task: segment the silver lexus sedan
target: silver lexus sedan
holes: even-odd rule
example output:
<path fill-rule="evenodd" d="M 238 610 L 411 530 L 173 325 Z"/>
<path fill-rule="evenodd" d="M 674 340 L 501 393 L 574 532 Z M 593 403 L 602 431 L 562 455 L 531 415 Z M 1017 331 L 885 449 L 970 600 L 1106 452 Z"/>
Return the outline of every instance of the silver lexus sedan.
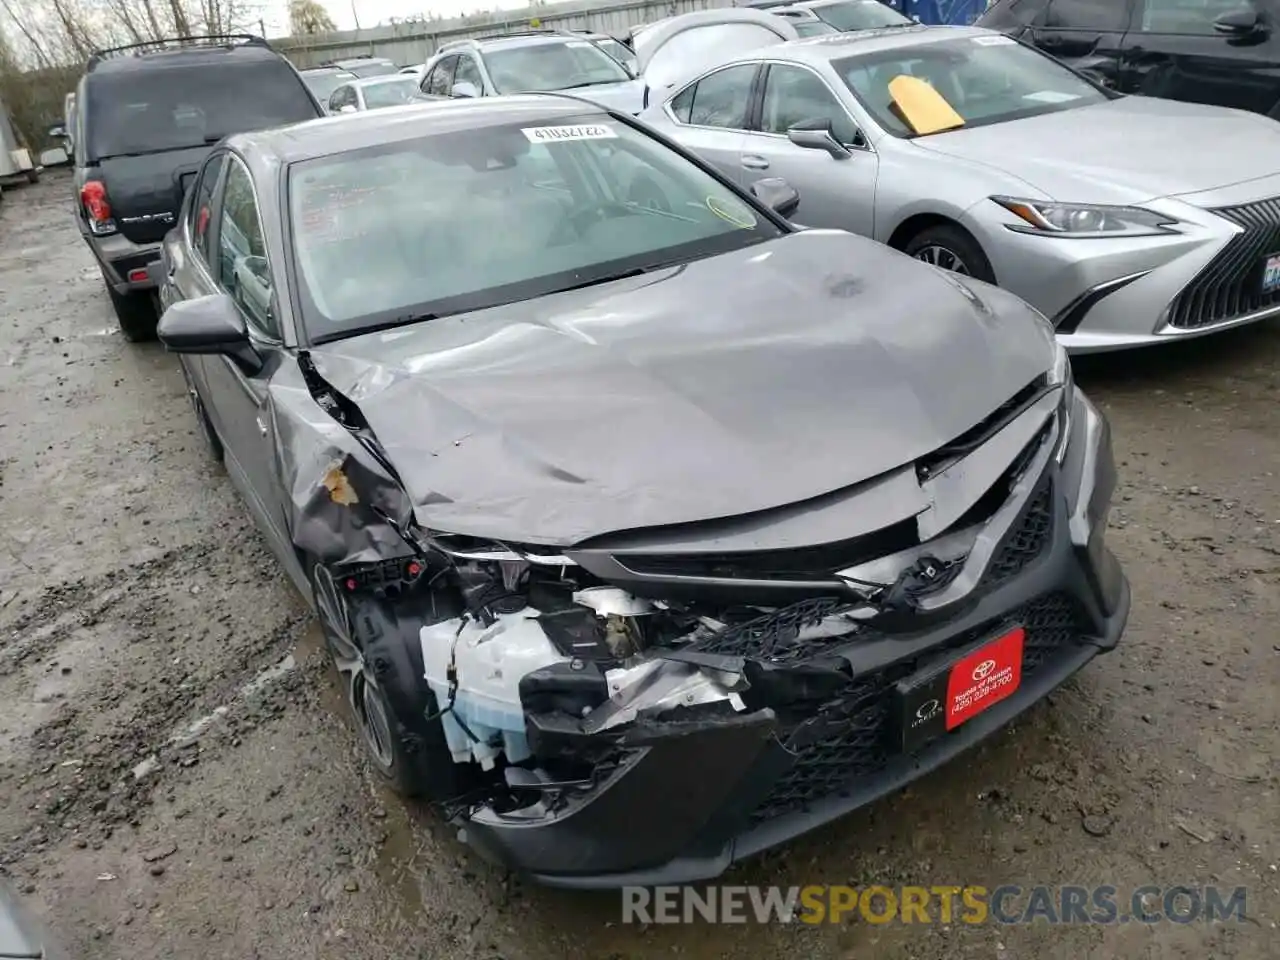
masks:
<path fill-rule="evenodd" d="M 641 117 L 742 184 L 764 175 L 784 177 L 804 198 L 795 217 L 806 226 L 842 228 L 875 238 L 924 261 L 1006 287 L 1051 317 L 1061 343 L 1074 352 L 1104 351 L 1199 335 L 1280 314 L 1280 124 L 1264 117 L 1229 109 L 1116 94 L 1100 88 L 1051 58 L 1006 37 L 976 28 L 917 26 L 811 38 L 733 54 L 666 89 Z"/>

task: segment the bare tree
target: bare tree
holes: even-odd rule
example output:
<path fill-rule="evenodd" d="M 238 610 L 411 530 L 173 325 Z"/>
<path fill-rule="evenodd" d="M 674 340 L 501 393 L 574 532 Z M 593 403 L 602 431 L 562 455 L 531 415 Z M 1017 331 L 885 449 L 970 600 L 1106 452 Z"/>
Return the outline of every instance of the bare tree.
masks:
<path fill-rule="evenodd" d="M 306 36 L 336 32 L 336 26 L 324 7 L 316 0 L 289 0 L 289 13 L 290 31 L 293 36 Z"/>

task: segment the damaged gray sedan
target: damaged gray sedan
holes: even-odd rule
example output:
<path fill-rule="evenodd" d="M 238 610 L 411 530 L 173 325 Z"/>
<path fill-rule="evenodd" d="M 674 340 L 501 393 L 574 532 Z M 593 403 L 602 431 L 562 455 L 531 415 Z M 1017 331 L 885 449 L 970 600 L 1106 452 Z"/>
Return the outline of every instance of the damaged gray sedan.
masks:
<path fill-rule="evenodd" d="M 797 196 L 777 180 L 743 191 L 628 116 L 564 96 L 449 101 L 337 118 L 229 138 L 204 163 L 163 253 L 161 340 L 180 355 L 198 422 L 292 577 L 314 602 L 372 765 L 402 793 L 436 800 L 479 852 L 547 882 L 571 887 L 663 883 L 712 878 L 735 861 L 829 822 L 927 772 L 1006 723 L 1119 640 L 1129 609 L 1129 586 L 1103 539 L 1115 475 L 1106 421 L 1076 388 L 1045 318 L 1004 290 L 944 272 L 841 230 L 800 230 L 783 219 Z"/>

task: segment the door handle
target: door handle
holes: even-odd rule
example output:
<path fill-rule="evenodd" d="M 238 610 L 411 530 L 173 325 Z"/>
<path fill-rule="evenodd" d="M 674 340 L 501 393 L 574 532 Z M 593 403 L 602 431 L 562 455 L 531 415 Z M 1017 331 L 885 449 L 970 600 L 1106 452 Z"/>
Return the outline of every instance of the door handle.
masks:
<path fill-rule="evenodd" d="M 761 156 L 755 155 L 746 155 L 741 158 L 741 164 L 744 168 L 756 170 L 764 170 L 769 168 L 769 164 L 768 160 Z"/>

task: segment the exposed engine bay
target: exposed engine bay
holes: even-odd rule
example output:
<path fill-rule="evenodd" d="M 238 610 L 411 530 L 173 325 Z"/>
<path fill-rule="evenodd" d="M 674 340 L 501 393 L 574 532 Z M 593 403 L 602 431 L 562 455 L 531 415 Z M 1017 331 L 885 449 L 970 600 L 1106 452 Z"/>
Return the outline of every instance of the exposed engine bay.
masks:
<path fill-rule="evenodd" d="M 847 656 L 823 655 L 859 638 L 911 631 L 954 613 L 996 560 L 994 547 L 1027 510 L 1047 511 L 1041 475 L 1066 449 L 1068 382 L 1041 377 L 972 432 L 905 471 L 923 499 L 903 504 L 904 518 L 847 541 L 795 549 L 667 554 L 581 547 L 561 552 L 446 534 L 416 534 L 419 557 L 408 562 L 410 588 L 430 591 L 441 616 L 419 628 L 423 673 L 452 761 L 478 772 L 477 787 L 459 802 L 508 812 L 593 786 L 625 750 L 661 727 L 705 723 L 762 710 L 799 720 L 850 686 L 858 670 Z M 347 575 L 350 590 L 367 586 L 366 577 Z M 964 461 L 963 483 L 953 475 Z"/>

